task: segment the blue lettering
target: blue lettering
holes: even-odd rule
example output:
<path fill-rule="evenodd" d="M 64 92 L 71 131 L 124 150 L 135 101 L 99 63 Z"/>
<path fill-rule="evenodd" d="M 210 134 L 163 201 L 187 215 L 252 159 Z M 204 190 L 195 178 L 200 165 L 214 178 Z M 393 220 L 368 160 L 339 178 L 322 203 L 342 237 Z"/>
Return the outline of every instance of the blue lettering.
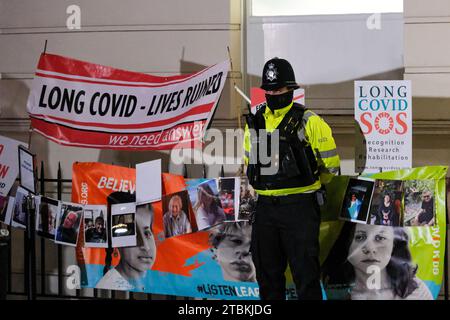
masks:
<path fill-rule="evenodd" d="M 387 100 L 383 99 L 381 100 L 383 107 L 384 111 L 387 111 L 389 104 L 390 101 L 393 101 L 393 110 L 395 110 L 395 100 L 391 99 L 393 100 Z"/>
<path fill-rule="evenodd" d="M 363 103 L 369 101 L 366 99 L 361 99 L 358 104 L 358 106 L 360 110 L 365 111 L 367 110 L 367 106 L 365 107 L 363 107 Z"/>
<path fill-rule="evenodd" d="M 398 101 L 399 107 L 398 105 L 399 111 L 404 111 L 408 108 L 408 104 L 407 100 L 403 99 L 399 99 Z"/>
<path fill-rule="evenodd" d="M 373 99 L 375 100 L 371 100 L 370 103 L 370 109 L 374 111 L 378 111 L 380 107 L 380 103 L 379 100 Z"/>

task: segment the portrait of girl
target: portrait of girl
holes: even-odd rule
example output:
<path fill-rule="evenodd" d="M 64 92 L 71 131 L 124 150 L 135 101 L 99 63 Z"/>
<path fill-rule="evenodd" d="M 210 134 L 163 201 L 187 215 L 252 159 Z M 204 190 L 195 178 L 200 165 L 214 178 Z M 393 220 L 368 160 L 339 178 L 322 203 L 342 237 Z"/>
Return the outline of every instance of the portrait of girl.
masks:
<path fill-rule="evenodd" d="M 417 277 L 418 266 L 413 260 L 409 246 L 409 236 L 406 228 L 346 223 L 343 228 L 339 237 L 326 260 L 323 267 L 322 280 L 329 299 L 376 300 L 432 300 L 433 296 L 425 283 Z"/>

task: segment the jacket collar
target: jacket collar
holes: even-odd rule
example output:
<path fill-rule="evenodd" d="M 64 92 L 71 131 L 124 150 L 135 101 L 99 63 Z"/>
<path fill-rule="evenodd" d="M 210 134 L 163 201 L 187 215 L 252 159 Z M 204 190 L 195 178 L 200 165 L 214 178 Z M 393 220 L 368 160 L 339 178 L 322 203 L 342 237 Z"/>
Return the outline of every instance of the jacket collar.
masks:
<path fill-rule="evenodd" d="M 272 110 L 268 107 L 266 105 L 265 112 L 265 117 L 267 117 L 271 116 L 277 118 L 281 116 L 284 116 L 290 109 L 293 105 L 294 102 L 292 101 L 289 105 L 283 108 L 277 109 L 272 112 Z"/>

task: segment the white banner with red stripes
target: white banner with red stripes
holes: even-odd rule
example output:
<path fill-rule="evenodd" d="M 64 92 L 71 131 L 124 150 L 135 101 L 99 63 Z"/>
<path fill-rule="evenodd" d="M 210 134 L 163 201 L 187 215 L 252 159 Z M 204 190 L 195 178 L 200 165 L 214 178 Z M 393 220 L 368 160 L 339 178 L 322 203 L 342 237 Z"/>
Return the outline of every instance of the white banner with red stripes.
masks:
<path fill-rule="evenodd" d="M 228 60 L 192 74 L 163 77 L 122 70 L 51 54 L 42 54 L 40 58 L 27 105 L 33 130 L 62 145 L 108 149 L 133 150 L 160 150 L 194 146 L 194 144 L 200 142 L 213 115 L 225 83 L 229 66 Z"/>

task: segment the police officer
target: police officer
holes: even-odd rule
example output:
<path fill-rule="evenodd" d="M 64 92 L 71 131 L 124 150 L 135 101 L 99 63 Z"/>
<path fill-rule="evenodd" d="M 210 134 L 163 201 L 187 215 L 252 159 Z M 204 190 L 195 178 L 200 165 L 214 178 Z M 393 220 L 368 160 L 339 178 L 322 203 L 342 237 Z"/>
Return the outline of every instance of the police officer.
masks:
<path fill-rule="evenodd" d="M 285 273 L 288 263 L 295 283 L 298 299 L 321 299 L 319 252 L 320 206 L 323 198 L 322 185 L 329 182 L 339 171 L 340 163 L 331 129 L 323 119 L 302 105 L 293 102 L 293 93 L 298 87 L 292 67 L 288 61 L 280 58 L 274 58 L 266 62 L 263 70 L 261 88 L 266 91 L 266 105 L 259 109 L 254 116 L 248 115 L 244 138 L 245 159 L 249 180 L 258 194 L 258 198 L 255 216 L 253 221 L 251 250 L 262 300 L 284 300 L 286 296 Z M 268 145 L 267 150 L 271 150 L 275 130 L 278 130 L 279 148 L 275 155 L 271 153 L 269 163 L 262 163 L 257 149 L 261 146 L 262 139 L 266 136 Z M 275 174 L 265 174 L 263 169 L 268 169 L 275 165 Z"/>

